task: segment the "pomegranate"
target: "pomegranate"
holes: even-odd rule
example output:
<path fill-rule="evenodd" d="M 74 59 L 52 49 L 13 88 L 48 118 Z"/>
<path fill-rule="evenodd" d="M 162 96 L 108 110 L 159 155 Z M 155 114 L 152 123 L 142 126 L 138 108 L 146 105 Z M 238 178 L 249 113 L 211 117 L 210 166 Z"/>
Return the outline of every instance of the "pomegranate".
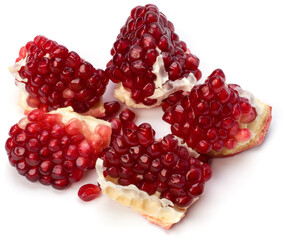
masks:
<path fill-rule="evenodd" d="M 186 210 L 203 193 L 205 182 L 211 178 L 212 172 L 210 165 L 208 164 L 209 158 L 199 154 L 182 143 L 182 140 L 170 134 L 159 140 L 155 140 L 155 132 L 149 123 L 143 123 L 138 126 L 133 122 L 135 114 L 128 109 L 124 109 L 118 118 L 110 119 L 113 131 L 111 143 L 109 147 L 102 152 L 96 166 L 99 177 L 98 180 L 101 186 L 103 192 L 111 198 L 131 207 L 142 214 L 150 220 L 166 228 L 169 228 L 183 217 Z"/>
<path fill-rule="evenodd" d="M 24 109 L 29 111 L 36 108 L 41 108 L 48 112 L 60 108 L 71 106 L 76 112 L 99 117 L 104 115 L 104 110 L 101 98 L 105 90 L 108 83 L 108 79 L 104 71 L 100 69 L 96 69 L 88 62 L 83 59 L 74 51 L 70 51 L 64 46 L 43 36 L 39 35 L 20 49 L 19 56 L 16 60 L 16 63 L 9 69 L 16 81 L 16 85 L 21 89 L 21 93 L 19 103 Z"/>
<path fill-rule="evenodd" d="M 221 69 L 217 69 L 209 76 L 203 84 L 198 84 L 189 92 L 179 91 L 171 95 L 163 101 L 162 106 L 164 112 L 163 119 L 171 125 L 171 130 L 173 134 L 184 139 L 187 145 L 200 153 L 207 154 L 214 156 L 227 156 L 235 154 L 261 144 L 268 129 L 271 121 L 271 107 L 262 103 L 256 99 L 248 92 L 241 89 L 241 87 L 235 84 L 225 84 L 225 76 Z"/>
<path fill-rule="evenodd" d="M 111 134 L 111 128 L 109 123 L 105 121 L 96 119 L 90 116 L 82 116 L 72 111 L 71 107 L 59 109 L 46 113 L 41 109 L 34 110 L 16 124 L 11 127 L 7 141 L 5 146 L 11 165 L 15 167 L 20 174 L 25 176 L 29 180 L 33 182 L 38 181 L 45 185 L 51 185 L 57 189 L 62 189 L 72 183 L 79 181 L 87 170 L 95 168 L 95 163 L 99 154 L 107 147 L 109 146 Z"/>
<path fill-rule="evenodd" d="M 170 94 L 178 90 L 189 90 L 201 76 L 201 72 L 198 68 L 199 64 L 199 59 L 188 50 L 185 42 L 181 41 L 175 32 L 173 23 L 168 21 L 165 15 L 159 11 L 155 5 L 150 4 L 143 6 L 138 6 L 133 9 L 125 24 L 121 29 L 111 51 L 112 58 L 107 65 L 107 74 L 112 81 L 118 84 L 118 86 L 114 93 L 117 98 L 129 106 L 140 108 L 148 108 L 160 105 L 161 101 Z"/>

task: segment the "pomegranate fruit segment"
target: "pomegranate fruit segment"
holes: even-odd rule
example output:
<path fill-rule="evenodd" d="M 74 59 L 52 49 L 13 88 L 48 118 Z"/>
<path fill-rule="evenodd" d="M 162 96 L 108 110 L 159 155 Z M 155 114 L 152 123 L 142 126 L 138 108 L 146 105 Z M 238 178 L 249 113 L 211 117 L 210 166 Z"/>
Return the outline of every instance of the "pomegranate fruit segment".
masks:
<path fill-rule="evenodd" d="M 271 107 L 258 101 L 248 92 L 241 89 L 237 84 L 225 84 L 225 76 L 221 69 L 217 69 L 209 76 L 203 84 L 198 84 L 189 92 L 179 91 L 171 95 L 163 101 L 162 108 L 164 112 L 163 119 L 171 125 L 171 130 L 173 134 L 183 139 L 187 145 L 200 153 L 216 156 L 232 155 L 260 144 L 263 140 L 271 121 Z"/>
<path fill-rule="evenodd" d="M 199 59 L 189 51 L 185 42 L 181 41 L 179 37 L 175 32 L 174 26 L 155 5 L 150 4 L 143 6 L 138 6 L 133 9 L 125 24 L 121 29 L 111 51 L 112 59 L 108 62 L 106 71 L 110 79 L 119 85 L 115 92 L 115 96 L 128 106 L 144 108 L 152 107 L 160 105 L 161 101 L 174 91 L 181 90 L 190 90 L 197 80 L 201 79 L 201 73 L 199 69 Z"/>
<path fill-rule="evenodd" d="M 47 112 L 53 110 L 70 106 L 78 113 L 84 113 L 97 117 L 104 114 L 104 109 L 102 105 L 101 98 L 109 81 L 104 71 L 100 69 L 96 69 L 88 62 L 83 59 L 74 51 L 70 51 L 64 46 L 43 36 L 39 35 L 20 49 L 19 56 L 16 60 L 16 63 L 10 68 L 10 72 L 14 75 L 17 84 L 22 91 L 19 102 L 27 111 L 36 108 L 42 108 Z"/>
<path fill-rule="evenodd" d="M 27 116 L 11 127 L 7 141 L 5 146 L 11 165 L 15 167 L 20 174 L 25 176 L 29 180 L 33 182 L 38 181 L 45 185 L 51 185 L 57 189 L 62 189 L 72 183 L 79 181 L 87 170 L 95 168 L 95 163 L 99 154 L 103 151 L 103 149 L 109 146 L 111 134 L 110 124 L 102 120 L 97 120 L 92 117 L 82 116 L 76 113 L 75 114 L 70 107 L 63 109 L 58 109 L 49 113 L 45 113 L 43 109 L 37 109 L 30 112 Z"/>
<path fill-rule="evenodd" d="M 178 207 L 185 208 L 191 205 L 196 198 L 203 193 L 205 182 L 211 178 L 211 169 L 210 165 L 206 163 L 206 158 L 203 158 L 205 162 L 199 160 L 199 154 L 193 151 L 184 144 L 182 144 L 180 139 L 170 134 L 159 140 L 155 140 L 155 132 L 149 123 L 143 123 L 138 126 L 133 122 L 135 114 L 128 109 L 124 109 L 119 116 L 119 118 L 110 119 L 113 130 L 112 138 L 110 146 L 101 153 L 100 157 L 103 161 L 103 165 L 105 169 L 103 173 L 105 177 L 111 178 L 118 184 L 122 186 L 134 185 L 140 190 L 145 192 L 150 195 L 156 195 L 161 199 L 167 199 Z"/>

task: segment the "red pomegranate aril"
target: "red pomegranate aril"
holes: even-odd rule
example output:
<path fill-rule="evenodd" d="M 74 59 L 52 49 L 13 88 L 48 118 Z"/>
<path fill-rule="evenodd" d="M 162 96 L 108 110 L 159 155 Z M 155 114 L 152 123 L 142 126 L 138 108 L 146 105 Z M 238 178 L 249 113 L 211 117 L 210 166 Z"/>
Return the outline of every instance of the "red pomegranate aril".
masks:
<path fill-rule="evenodd" d="M 116 135 L 120 134 L 121 129 L 122 125 L 121 127 L 121 120 L 120 122 L 119 118 L 115 117 L 111 118 L 109 121 L 111 124 L 112 132 L 115 136 Z"/>
<path fill-rule="evenodd" d="M 76 165 L 79 170 L 83 170 L 83 171 L 87 169 L 89 165 L 89 159 L 81 156 L 79 156 L 76 160 Z"/>
<path fill-rule="evenodd" d="M 195 167 L 191 168 L 187 173 L 186 176 L 186 180 L 190 183 L 192 183 L 200 181 L 201 177 L 202 173 L 201 175 L 201 170 L 199 168 Z"/>
<path fill-rule="evenodd" d="M 33 167 L 34 168 L 31 168 L 27 171 L 25 175 L 28 180 L 32 182 L 35 182 L 39 180 L 39 176 L 37 168 Z"/>
<path fill-rule="evenodd" d="M 137 133 L 138 139 L 141 145 L 142 144 L 143 146 L 147 146 L 151 144 L 154 140 L 155 131 L 152 128 L 150 124 L 146 123 L 142 123 L 142 124 L 138 126 Z"/>
<path fill-rule="evenodd" d="M 5 149 L 8 154 L 11 153 L 11 152 L 14 148 L 16 145 L 16 144 L 13 138 L 9 137 L 11 138 L 8 138 L 5 144 Z"/>
<path fill-rule="evenodd" d="M 179 174 L 172 174 L 169 178 L 167 182 L 167 183 L 170 187 L 181 188 L 185 185 L 185 177 Z"/>
<path fill-rule="evenodd" d="M 42 161 L 39 168 L 39 171 L 42 175 L 47 176 L 45 175 L 50 175 L 51 171 L 52 171 L 53 165 L 52 161 L 48 160 L 44 160 L 46 161 Z"/>
<path fill-rule="evenodd" d="M 175 204 L 180 207 L 185 207 L 189 206 L 192 202 L 192 197 L 186 196 L 180 196 L 175 199 Z"/>
<path fill-rule="evenodd" d="M 141 166 L 142 168 L 147 169 L 150 167 L 151 163 L 151 157 L 149 155 L 145 154 L 143 154 L 138 160 L 138 162 Z"/>
<path fill-rule="evenodd" d="M 80 181 L 82 178 L 84 174 L 84 171 L 79 169 L 73 169 L 71 173 L 70 173 L 68 178 L 70 183 L 74 183 Z"/>
<path fill-rule="evenodd" d="M 25 156 L 26 152 L 25 148 L 20 146 L 16 146 L 11 152 L 11 154 L 12 158 L 16 161 L 22 160 Z"/>
<path fill-rule="evenodd" d="M 162 182 L 165 182 L 168 178 L 170 174 L 170 171 L 168 169 L 164 168 L 157 174 L 157 179 Z"/>
<path fill-rule="evenodd" d="M 134 146 L 138 144 L 139 142 L 137 135 L 137 134 L 136 130 L 130 129 L 129 128 L 125 130 L 124 133 L 123 137 L 126 143 L 130 146 Z"/>
<path fill-rule="evenodd" d="M 198 196 L 202 194 L 204 190 L 204 183 L 197 183 L 195 184 L 190 188 L 188 192 L 187 192 L 189 196 Z"/>
<path fill-rule="evenodd" d="M 38 165 L 41 161 L 37 153 L 29 153 L 25 159 L 25 160 L 28 164 L 28 165 L 33 167 Z"/>
<path fill-rule="evenodd" d="M 133 121 L 135 117 L 135 113 L 130 110 L 131 109 L 125 108 L 119 115 L 120 120 L 123 121 Z"/>
<path fill-rule="evenodd" d="M 132 168 L 128 167 L 126 167 L 120 166 L 118 169 L 118 173 L 119 177 L 127 179 L 125 178 L 129 178 L 133 176 L 133 173 Z"/>
<path fill-rule="evenodd" d="M 129 154 L 125 154 L 121 156 L 120 159 L 120 164 L 121 162 L 122 166 L 127 167 L 132 167 L 133 163 L 134 165 L 134 161 L 132 157 L 132 156 L 129 155 Z"/>
<path fill-rule="evenodd" d="M 17 161 L 15 166 L 19 174 L 24 175 L 25 175 L 25 173 L 29 170 L 29 166 L 28 165 L 25 161 L 21 160 L 22 161 Z M 15 159 L 14 157 L 13 159 Z"/>
<path fill-rule="evenodd" d="M 134 160 L 138 160 L 140 156 L 142 156 L 144 152 L 144 150 L 142 146 L 140 145 L 136 145 L 138 146 L 131 146 L 129 150 L 129 154 L 131 155 Z"/>
<path fill-rule="evenodd" d="M 109 166 L 106 170 L 106 172 L 110 177 L 114 178 L 118 178 L 119 176 L 117 167 L 113 166 L 110 167 Z"/>
<path fill-rule="evenodd" d="M 109 102 L 105 102 L 104 104 L 105 114 L 105 118 L 110 118 L 116 115 L 119 111 L 121 107 L 120 103 L 117 101 L 111 101 Z"/>
<path fill-rule="evenodd" d="M 167 184 L 163 182 L 161 182 L 157 180 L 157 181 L 154 182 L 154 185 L 157 191 L 162 193 L 163 192 L 167 190 L 168 188 Z"/>
<path fill-rule="evenodd" d="M 141 183 L 139 187 L 139 189 L 146 192 L 150 195 L 154 194 L 156 191 L 155 186 L 154 188 L 154 183 L 152 182 L 145 181 Z"/>
<path fill-rule="evenodd" d="M 65 176 L 63 167 L 60 165 L 55 165 L 52 170 L 51 177 L 54 179 L 65 179 Z"/>
<path fill-rule="evenodd" d="M 170 168 L 174 166 L 178 159 L 178 155 L 172 152 L 167 152 L 167 153 L 163 155 L 162 154 L 160 159 L 161 161 L 161 162 L 165 167 Z"/>
<path fill-rule="evenodd" d="M 69 184 L 69 182 L 67 178 L 63 179 L 55 179 L 53 183 L 52 182 L 52 187 L 59 190 L 66 188 Z"/>

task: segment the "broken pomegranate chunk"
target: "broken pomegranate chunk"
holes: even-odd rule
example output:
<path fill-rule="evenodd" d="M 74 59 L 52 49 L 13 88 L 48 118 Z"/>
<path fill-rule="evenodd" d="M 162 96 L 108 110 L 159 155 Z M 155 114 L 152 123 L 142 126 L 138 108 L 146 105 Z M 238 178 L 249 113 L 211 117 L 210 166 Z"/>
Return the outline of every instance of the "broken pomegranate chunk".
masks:
<path fill-rule="evenodd" d="M 83 113 L 97 117 L 104 115 L 104 109 L 102 108 L 101 97 L 105 91 L 107 85 L 109 81 L 104 71 L 100 69 L 96 69 L 88 62 L 83 59 L 74 51 L 70 51 L 64 46 L 43 36 L 40 35 L 35 37 L 33 41 L 28 42 L 25 46 L 21 48 L 15 64 L 10 69 L 16 80 L 16 84 L 21 88 L 22 94 L 19 104 L 26 110 L 30 110 L 36 108 L 42 108 L 47 112 L 56 109 L 71 106 L 77 113 Z"/>
<path fill-rule="evenodd" d="M 262 142 L 271 121 L 271 107 L 262 103 L 257 100 L 249 93 L 241 89 L 238 85 L 225 83 L 225 76 L 221 69 L 217 69 L 211 74 L 203 84 L 198 84 L 189 92 L 184 92 L 180 91 L 173 94 L 163 101 L 162 108 L 164 112 L 163 119 L 170 124 L 172 133 L 177 136 L 184 139 L 187 145 L 200 153 L 219 156 L 226 155 L 231 155 L 245 150 Z"/>
<path fill-rule="evenodd" d="M 103 161 L 103 166 L 105 167 L 104 176 L 114 178 L 119 185 L 126 186 L 133 184 L 139 189 L 151 195 L 156 194 L 161 198 L 165 198 L 169 200 L 179 207 L 188 207 L 203 191 L 205 182 L 211 178 L 211 167 L 205 162 L 199 160 L 199 154 L 195 153 L 185 145 L 183 145 L 179 139 L 170 134 L 159 140 L 155 140 L 155 132 L 149 123 L 142 123 L 137 127 L 135 123 L 125 125 L 123 121 L 133 121 L 135 115 L 130 109 L 124 109 L 120 115 L 121 131 L 118 130 L 113 133 L 111 144 L 100 156 Z"/>
<path fill-rule="evenodd" d="M 155 5 L 149 4 L 148 5 L 135 7 L 132 11 L 125 24 L 121 29 L 111 51 L 112 59 L 107 65 L 107 73 L 109 77 L 113 82 L 118 83 L 118 87 L 115 91 L 115 96 L 128 106 L 137 107 L 149 107 L 158 106 L 164 98 L 173 92 L 182 89 L 189 90 L 201 76 L 201 72 L 198 68 L 199 64 L 199 59 L 188 50 L 185 42 L 181 41 L 175 32 L 173 24 L 169 21 L 163 13 L 161 13 Z"/>
<path fill-rule="evenodd" d="M 30 112 L 27 116 L 11 127 L 7 141 L 5 146 L 11 165 L 15 167 L 20 174 L 25 176 L 29 180 L 33 182 L 38 181 L 45 185 L 51 185 L 57 189 L 62 189 L 72 183 L 79 181 L 87 170 L 95 168 L 95 163 L 99 154 L 109 146 L 111 131 L 110 124 L 107 122 L 93 118 L 94 117 L 81 116 L 75 113 L 69 108 L 46 113 L 41 109 L 37 109 Z"/>

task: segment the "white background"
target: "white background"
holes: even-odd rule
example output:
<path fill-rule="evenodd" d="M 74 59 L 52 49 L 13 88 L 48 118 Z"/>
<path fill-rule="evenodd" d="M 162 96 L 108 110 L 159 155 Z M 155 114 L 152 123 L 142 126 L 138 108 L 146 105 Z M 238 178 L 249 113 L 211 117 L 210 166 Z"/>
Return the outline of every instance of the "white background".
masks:
<path fill-rule="evenodd" d="M 25 180 L 9 163 L 4 148 L 9 128 L 23 116 L 22 110 L 16 105 L 18 94 L 13 78 L 8 71 L 8 66 L 13 63 L 21 46 L 40 33 L 77 52 L 97 68 L 103 68 L 110 59 L 110 50 L 120 29 L 134 6 L 150 3 L 145 1 L 52 1 L 6 1 L 0 2 L 0 99 L 1 106 L 0 169 L 0 239 L 122 239 L 260 239 L 286 239 L 285 226 L 286 207 L 285 188 L 286 157 L 284 152 L 286 131 L 285 125 L 286 37 L 286 18 L 284 1 L 252 1 L 248 0 L 234 1 L 221 0 L 215 1 L 153 1 L 174 25 L 181 39 L 185 41 L 192 52 L 201 59 L 200 68 L 205 79 L 215 68 L 222 68 L 226 75 L 227 81 L 239 84 L 254 93 L 257 98 L 273 106 L 273 120 L 265 141 L 261 146 L 230 158 L 216 159 L 213 163 L 213 178 L 207 183 L 204 196 L 191 207 L 183 220 L 168 231 L 152 224 L 133 211 L 114 202 L 103 196 L 91 202 L 82 202 L 77 196 L 77 191 L 82 184 L 96 181 L 96 174 L 92 172 L 80 182 L 63 191 L 58 190 Z M 160 108 L 148 111 L 139 111 L 139 122 L 150 121 L 160 136 L 169 132 L 168 126 L 162 122 Z M 112 83 L 104 99 L 111 99 Z"/>

